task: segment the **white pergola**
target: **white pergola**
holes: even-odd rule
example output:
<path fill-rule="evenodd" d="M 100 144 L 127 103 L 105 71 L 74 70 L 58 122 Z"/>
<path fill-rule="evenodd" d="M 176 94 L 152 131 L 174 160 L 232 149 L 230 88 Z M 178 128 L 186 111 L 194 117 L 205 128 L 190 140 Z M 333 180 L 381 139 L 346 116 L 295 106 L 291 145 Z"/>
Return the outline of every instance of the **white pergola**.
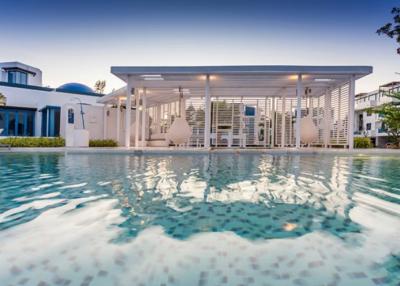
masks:
<path fill-rule="evenodd" d="M 116 104 L 119 108 L 122 104 L 126 106 L 124 143 L 125 147 L 130 147 L 130 128 L 132 104 L 146 108 L 178 100 L 180 94 L 178 90 L 184 90 L 185 99 L 196 98 L 203 100 L 205 113 L 204 134 L 204 148 L 210 148 L 211 112 L 211 104 L 212 98 L 239 98 L 243 99 L 270 98 L 280 98 L 284 107 L 287 99 L 294 99 L 296 103 L 295 110 L 295 147 L 300 149 L 300 137 L 301 133 L 300 124 L 302 113 L 302 99 L 306 96 L 310 98 L 318 98 L 324 96 L 325 108 L 331 105 L 331 92 L 339 87 L 339 106 L 344 99 L 348 102 L 346 118 L 347 122 L 347 136 L 348 148 L 353 149 L 353 135 L 355 80 L 372 73 L 372 67 L 368 66 L 204 66 L 182 67 L 112 67 L 111 72 L 127 83 L 126 87 L 111 93 L 101 98 L 99 102 L 107 104 Z M 341 86 L 348 86 L 345 97 L 341 93 Z M 135 124 L 135 134 L 139 134 L 139 124 Z M 136 135 L 135 147 L 139 147 L 139 139 Z M 135 112 L 136 118 L 135 122 L 139 122 L 139 112 Z M 116 126 L 119 137 L 120 126 Z M 141 127 L 144 135 L 144 123 Z M 145 116 L 143 111 L 141 116 Z"/>

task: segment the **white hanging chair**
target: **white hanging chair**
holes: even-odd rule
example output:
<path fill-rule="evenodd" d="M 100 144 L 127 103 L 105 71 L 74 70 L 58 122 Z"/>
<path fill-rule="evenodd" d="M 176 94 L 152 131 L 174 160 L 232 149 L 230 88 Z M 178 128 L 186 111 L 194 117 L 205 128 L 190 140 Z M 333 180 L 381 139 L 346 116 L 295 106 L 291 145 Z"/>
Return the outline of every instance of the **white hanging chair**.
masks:
<path fill-rule="evenodd" d="M 192 135 L 192 131 L 187 121 L 183 118 L 180 117 L 175 119 L 168 131 L 167 135 L 167 139 L 169 139 L 173 144 L 178 145 L 187 143 Z"/>
<path fill-rule="evenodd" d="M 183 105 L 182 104 L 183 95 L 183 91 L 181 87 L 179 87 L 180 94 L 179 103 L 179 107 L 180 117 L 175 118 L 166 135 L 166 139 L 170 140 L 173 144 L 178 145 L 188 143 L 190 138 L 192 135 L 192 130 L 185 118 L 184 113 L 185 115 L 185 109 Z"/>
<path fill-rule="evenodd" d="M 300 128 L 301 132 L 300 141 L 304 144 L 310 144 L 317 141 L 318 137 L 318 130 L 315 124 L 314 123 L 312 116 L 312 111 L 310 113 L 310 107 L 312 109 L 312 104 L 311 89 L 307 87 L 306 86 L 305 95 L 310 97 L 306 98 L 307 112 L 307 116 L 301 118 L 300 123 Z"/>
<path fill-rule="evenodd" d="M 318 140 L 318 130 L 314 123 L 312 118 L 310 114 L 300 120 L 300 126 L 301 134 L 300 138 L 302 143 L 306 144 L 310 144 Z"/>

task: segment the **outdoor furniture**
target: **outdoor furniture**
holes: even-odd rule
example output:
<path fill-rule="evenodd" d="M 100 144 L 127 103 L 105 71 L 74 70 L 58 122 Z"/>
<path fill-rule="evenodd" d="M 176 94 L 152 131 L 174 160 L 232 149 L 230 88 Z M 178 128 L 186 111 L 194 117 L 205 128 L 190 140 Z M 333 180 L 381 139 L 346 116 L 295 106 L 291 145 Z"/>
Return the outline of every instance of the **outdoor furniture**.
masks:
<path fill-rule="evenodd" d="M 186 119 L 178 117 L 174 121 L 170 127 L 168 131 L 168 139 L 174 143 L 176 145 L 178 145 L 186 143 L 189 141 L 192 134 L 192 130 L 186 120 Z"/>
<path fill-rule="evenodd" d="M 150 135 L 150 139 L 148 142 L 148 146 L 151 147 L 168 147 L 169 145 L 169 141 L 167 138 L 166 133 L 155 133 Z"/>
<path fill-rule="evenodd" d="M 397 148 L 396 144 L 392 143 L 386 143 L 385 146 L 385 148 L 390 149 L 396 149 Z"/>

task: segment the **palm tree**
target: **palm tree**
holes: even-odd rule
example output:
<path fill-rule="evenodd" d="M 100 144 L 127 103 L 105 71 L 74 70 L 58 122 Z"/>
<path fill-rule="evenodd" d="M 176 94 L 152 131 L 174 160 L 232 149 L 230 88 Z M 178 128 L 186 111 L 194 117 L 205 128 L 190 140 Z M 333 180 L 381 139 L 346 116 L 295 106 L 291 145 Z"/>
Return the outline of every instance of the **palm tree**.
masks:
<path fill-rule="evenodd" d="M 100 80 L 96 81 L 94 88 L 96 93 L 98 93 L 103 94 L 105 89 L 106 83 L 106 81 L 104 80 Z"/>

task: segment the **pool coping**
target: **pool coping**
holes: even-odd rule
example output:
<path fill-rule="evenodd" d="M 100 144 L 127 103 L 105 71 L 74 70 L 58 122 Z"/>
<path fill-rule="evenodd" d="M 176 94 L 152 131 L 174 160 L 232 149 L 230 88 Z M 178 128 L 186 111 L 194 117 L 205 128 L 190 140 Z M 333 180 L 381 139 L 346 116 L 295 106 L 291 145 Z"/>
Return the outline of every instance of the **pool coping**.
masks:
<path fill-rule="evenodd" d="M 180 147 L 148 148 L 128 148 L 122 147 L 104 148 L 83 148 L 54 147 L 50 148 L 43 147 L 45 148 L 12 148 L 9 150 L 6 148 L 0 148 L 0 154 L 19 153 L 54 153 L 77 154 L 130 154 L 134 155 L 147 154 L 161 154 L 165 155 L 184 154 L 192 155 L 197 154 L 223 153 L 240 154 L 252 153 L 265 154 L 326 154 L 349 155 L 400 155 L 400 149 L 355 149 L 351 150 L 331 148 L 304 148 L 300 149 L 292 148 L 275 148 L 271 149 L 257 148 L 239 149 L 241 148 L 229 148 L 219 149 L 211 148 L 207 149 L 203 148 L 184 148 Z"/>

